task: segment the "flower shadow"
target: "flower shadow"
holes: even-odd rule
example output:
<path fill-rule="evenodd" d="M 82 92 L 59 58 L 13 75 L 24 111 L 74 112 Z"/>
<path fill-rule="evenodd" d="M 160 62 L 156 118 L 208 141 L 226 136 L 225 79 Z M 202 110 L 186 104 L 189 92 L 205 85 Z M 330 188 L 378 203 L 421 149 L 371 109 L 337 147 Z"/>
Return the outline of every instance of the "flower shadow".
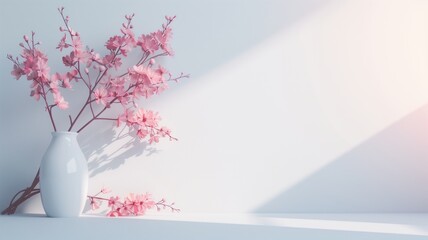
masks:
<path fill-rule="evenodd" d="M 145 141 L 140 141 L 138 138 L 131 135 L 126 127 L 119 129 L 118 131 L 114 128 L 108 127 L 104 131 L 88 135 L 82 136 L 81 147 L 83 152 L 88 160 L 89 177 L 93 177 L 103 172 L 116 169 L 125 164 L 126 160 L 134 157 L 149 156 L 159 152 L 159 150 L 149 144 Z"/>

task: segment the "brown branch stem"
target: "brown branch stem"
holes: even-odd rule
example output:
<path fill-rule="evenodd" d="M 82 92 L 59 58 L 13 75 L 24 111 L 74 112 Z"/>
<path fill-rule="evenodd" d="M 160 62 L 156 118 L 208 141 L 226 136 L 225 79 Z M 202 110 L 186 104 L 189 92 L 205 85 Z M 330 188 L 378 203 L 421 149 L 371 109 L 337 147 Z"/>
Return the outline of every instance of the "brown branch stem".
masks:
<path fill-rule="evenodd" d="M 14 214 L 17 208 L 24 202 L 33 196 L 40 193 L 40 189 L 35 188 L 39 183 L 40 179 L 39 177 L 40 173 L 40 169 L 39 169 L 31 185 L 28 187 L 18 192 L 12 199 L 8 207 L 1 212 L 2 215 L 9 215 Z M 20 194 L 21 194 L 19 198 L 16 197 Z"/>

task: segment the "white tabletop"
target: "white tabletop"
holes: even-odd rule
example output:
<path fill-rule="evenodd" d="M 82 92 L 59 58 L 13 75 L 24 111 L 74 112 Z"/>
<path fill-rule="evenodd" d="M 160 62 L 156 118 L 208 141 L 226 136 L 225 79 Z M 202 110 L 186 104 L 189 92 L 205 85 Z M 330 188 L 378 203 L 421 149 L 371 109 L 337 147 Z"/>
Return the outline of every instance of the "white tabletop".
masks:
<path fill-rule="evenodd" d="M 26 215 L 0 216 L 0 239 L 217 239 L 330 239 L 428 239 L 428 214 L 273 214 L 269 215 L 259 214 L 197 214 L 179 213 L 174 215 L 162 214 L 153 214 L 140 217 L 114 218 L 86 215 L 79 218 L 49 218 L 43 215 Z"/>

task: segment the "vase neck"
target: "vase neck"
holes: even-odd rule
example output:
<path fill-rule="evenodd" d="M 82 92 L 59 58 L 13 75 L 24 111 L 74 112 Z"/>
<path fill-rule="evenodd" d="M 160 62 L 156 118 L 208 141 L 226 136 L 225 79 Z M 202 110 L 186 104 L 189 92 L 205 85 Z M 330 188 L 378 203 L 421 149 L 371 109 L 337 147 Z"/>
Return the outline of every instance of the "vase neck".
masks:
<path fill-rule="evenodd" d="M 52 136 L 55 137 L 59 137 L 63 136 L 72 137 L 76 138 L 78 134 L 77 132 L 72 132 L 62 131 L 58 131 L 56 132 L 52 132 Z"/>

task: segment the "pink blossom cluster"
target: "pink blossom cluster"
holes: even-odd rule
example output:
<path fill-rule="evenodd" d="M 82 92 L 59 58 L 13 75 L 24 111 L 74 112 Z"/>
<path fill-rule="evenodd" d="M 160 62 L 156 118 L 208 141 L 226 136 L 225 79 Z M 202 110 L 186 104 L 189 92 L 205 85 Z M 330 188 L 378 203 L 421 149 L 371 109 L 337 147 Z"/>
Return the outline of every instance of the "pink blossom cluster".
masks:
<path fill-rule="evenodd" d="M 161 199 L 160 201 L 156 202 L 153 200 L 150 193 L 138 194 L 130 193 L 127 197 L 122 200 L 117 196 L 107 198 L 99 196 L 101 194 L 106 194 L 110 192 L 110 190 L 104 188 L 94 196 L 88 196 L 92 210 L 99 209 L 103 202 L 107 202 L 108 206 L 110 209 L 106 215 L 110 217 L 129 216 L 141 216 L 145 214 L 147 210 L 151 209 L 155 207 L 159 211 L 167 208 L 174 212 L 178 212 L 181 210 L 174 207 L 175 203 L 167 204 L 166 199 Z"/>
<path fill-rule="evenodd" d="M 34 32 L 31 33 L 31 42 L 27 35 L 23 36 L 25 44 L 20 42 L 20 46 L 23 48 L 21 56 L 24 60 L 21 64 L 18 57 L 14 59 L 10 54 L 8 57 L 14 64 L 11 74 L 18 80 L 24 75 L 27 77 L 27 80 L 31 81 L 31 91 L 30 95 L 34 97 L 37 101 L 42 97 L 47 102 L 46 96 L 50 93 L 53 95 L 53 104 L 47 104 L 47 109 L 52 109 L 52 107 L 57 106 L 61 109 L 65 109 L 68 108 L 68 102 L 65 101 L 59 90 L 59 87 L 66 88 L 72 88 L 70 83 L 72 80 L 76 80 L 77 70 L 72 70 L 64 74 L 56 73 L 50 76 L 50 68 L 48 65 L 48 59 L 46 55 L 35 47 L 41 43 L 34 41 Z"/>
<path fill-rule="evenodd" d="M 64 24 L 59 29 L 63 35 L 57 47 L 61 51 L 70 50 L 62 58 L 63 64 L 71 70 L 64 73 L 50 73 L 47 56 L 38 48 L 40 44 L 34 40 L 34 31 L 31 35 L 31 39 L 24 35 L 24 43 L 19 44 L 23 48 L 21 56 L 23 62 L 21 63 L 18 57 L 14 58 L 10 55 L 7 56 L 14 64 L 11 74 L 17 79 L 25 75 L 31 82 L 31 94 L 36 100 L 43 99 L 55 132 L 56 128 L 53 112 L 53 108 L 67 109 L 69 104 L 61 93 L 60 88 L 73 89 L 73 82 L 83 83 L 87 88 L 87 99 L 78 113 L 74 118 L 69 115 L 70 125 L 67 131 L 74 131 L 79 132 L 96 120 L 108 120 L 115 121 L 118 127 L 123 121 L 141 139 L 148 139 L 149 143 L 158 142 L 160 137 L 167 137 L 171 140 L 175 140 L 168 128 L 159 126 L 160 118 L 156 112 L 138 107 L 138 99 L 147 98 L 160 93 L 168 88 L 168 81 L 177 81 L 182 78 L 187 78 L 188 75 L 181 74 L 175 78 L 163 67 L 156 63 L 156 59 L 163 56 L 172 56 L 173 52 L 170 43 L 172 36 L 172 30 L 170 26 L 175 17 L 166 17 L 166 23 L 158 30 L 148 34 L 137 35 L 133 30 L 132 22 L 134 14 L 125 16 L 126 20 L 121 26 L 120 33 L 109 38 L 105 44 L 108 54 L 102 55 L 83 45 L 80 34 L 70 27 L 70 18 L 64 15 L 64 7 L 59 9 Z M 139 51 L 140 58 L 136 63 L 124 69 L 123 61 L 131 51 Z M 123 112 L 113 116 L 106 116 L 113 103 L 122 106 Z M 91 119 L 82 123 L 77 129 L 79 117 L 86 111 L 91 115 Z"/>

